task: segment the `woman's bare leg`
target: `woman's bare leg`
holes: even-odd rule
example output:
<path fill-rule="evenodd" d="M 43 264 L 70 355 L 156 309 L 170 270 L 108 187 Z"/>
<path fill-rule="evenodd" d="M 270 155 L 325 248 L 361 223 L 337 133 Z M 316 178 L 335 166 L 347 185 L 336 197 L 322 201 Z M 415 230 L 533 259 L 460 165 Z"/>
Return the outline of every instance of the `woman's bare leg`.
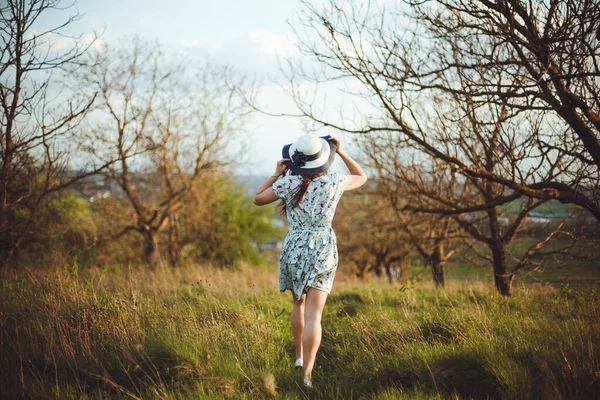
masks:
<path fill-rule="evenodd" d="M 291 314 L 291 326 L 295 345 L 296 359 L 302 358 L 302 345 L 304 325 L 304 315 L 305 301 L 306 295 L 302 295 L 300 299 L 297 301 L 293 293 L 292 295 L 293 301 L 293 306 Z"/>
<path fill-rule="evenodd" d="M 314 288 L 309 288 L 306 297 L 306 303 L 304 313 L 304 317 L 305 325 L 302 343 L 303 345 L 303 377 L 309 380 L 312 380 L 312 371 L 315 361 L 316 356 L 321 340 L 321 319 L 322 313 L 327 297 L 328 293 Z"/>

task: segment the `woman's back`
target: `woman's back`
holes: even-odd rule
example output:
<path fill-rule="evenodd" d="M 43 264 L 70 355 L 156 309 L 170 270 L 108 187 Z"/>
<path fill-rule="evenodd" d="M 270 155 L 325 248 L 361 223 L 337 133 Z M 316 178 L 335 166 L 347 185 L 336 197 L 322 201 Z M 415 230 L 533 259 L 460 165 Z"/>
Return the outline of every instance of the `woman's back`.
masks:
<path fill-rule="evenodd" d="M 292 229 L 303 229 L 330 228 L 337 204 L 347 184 L 347 176 L 330 173 L 314 178 L 310 183 L 304 196 L 296 207 L 291 207 L 290 203 L 294 193 L 301 186 L 303 179 L 301 175 L 294 175 L 282 177 L 275 182 L 273 188 L 277 196 L 285 201 L 287 217 Z"/>

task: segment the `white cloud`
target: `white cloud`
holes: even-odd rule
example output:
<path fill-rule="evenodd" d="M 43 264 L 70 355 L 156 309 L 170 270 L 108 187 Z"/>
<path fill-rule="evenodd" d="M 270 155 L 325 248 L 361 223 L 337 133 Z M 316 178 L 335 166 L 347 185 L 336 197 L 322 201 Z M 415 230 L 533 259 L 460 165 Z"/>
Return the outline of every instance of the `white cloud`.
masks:
<path fill-rule="evenodd" d="M 181 44 L 183 47 L 191 48 L 195 48 L 200 47 L 200 42 L 197 40 L 183 40 L 182 39 Z"/>
<path fill-rule="evenodd" d="M 261 53 L 268 55 L 275 55 L 287 58 L 298 54 L 297 45 L 296 46 L 297 41 L 292 35 L 279 34 L 266 30 L 252 30 L 249 35 L 251 42 L 255 44 Z"/>
<path fill-rule="evenodd" d="M 219 41 L 214 41 L 208 44 L 204 43 L 199 40 L 189 39 L 184 39 L 180 41 L 180 45 L 185 49 L 199 49 L 207 51 L 210 53 L 216 53 L 220 51 L 222 47 L 222 43 Z"/>

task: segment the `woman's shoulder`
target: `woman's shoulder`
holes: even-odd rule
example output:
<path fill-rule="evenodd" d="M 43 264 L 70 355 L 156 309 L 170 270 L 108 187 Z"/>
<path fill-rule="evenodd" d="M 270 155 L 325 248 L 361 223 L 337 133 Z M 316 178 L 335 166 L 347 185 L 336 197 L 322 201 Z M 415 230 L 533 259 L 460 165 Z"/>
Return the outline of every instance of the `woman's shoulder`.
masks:
<path fill-rule="evenodd" d="M 337 184 L 343 182 L 347 179 L 347 175 L 342 174 L 335 172 L 330 172 L 325 175 L 321 177 L 325 179 L 331 184 Z"/>
<path fill-rule="evenodd" d="M 341 194 L 345 189 L 348 183 L 348 175 L 338 173 L 334 172 L 331 172 L 323 176 L 324 181 L 326 186 L 334 193 L 341 195 Z"/>
<path fill-rule="evenodd" d="M 300 176 L 296 175 L 288 175 L 286 176 L 282 176 L 277 179 L 274 183 L 273 186 L 279 188 L 285 188 L 283 189 L 294 187 L 301 183 L 302 179 Z"/>
<path fill-rule="evenodd" d="M 281 199 L 284 199 L 288 197 L 290 192 L 300 184 L 301 178 L 297 176 L 291 175 L 286 176 L 282 176 L 277 179 L 272 185 L 272 187 L 276 196 Z"/>

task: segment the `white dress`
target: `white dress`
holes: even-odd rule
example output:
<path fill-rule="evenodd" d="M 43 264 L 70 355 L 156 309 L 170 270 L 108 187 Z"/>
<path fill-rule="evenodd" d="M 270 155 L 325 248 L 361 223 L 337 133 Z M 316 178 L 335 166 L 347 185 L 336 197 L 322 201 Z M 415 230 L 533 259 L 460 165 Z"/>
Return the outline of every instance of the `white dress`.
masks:
<path fill-rule="evenodd" d="M 297 175 L 280 177 L 273 185 L 274 191 L 278 198 L 286 202 L 286 213 L 291 227 L 283 243 L 279 269 L 279 286 L 280 292 L 290 289 L 298 300 L 311 287 L 330 293 L 338 263 L 338 255 L 336 237 L 331 225 L 338 202 L 348 183 L 348 176 L 335 173 L 329 173 L 314 179 L 310 184 L 304 197 L 295 208 L 291 209 L 289 205 L 294 191 L 302 182 L 302 177 Z"/>

